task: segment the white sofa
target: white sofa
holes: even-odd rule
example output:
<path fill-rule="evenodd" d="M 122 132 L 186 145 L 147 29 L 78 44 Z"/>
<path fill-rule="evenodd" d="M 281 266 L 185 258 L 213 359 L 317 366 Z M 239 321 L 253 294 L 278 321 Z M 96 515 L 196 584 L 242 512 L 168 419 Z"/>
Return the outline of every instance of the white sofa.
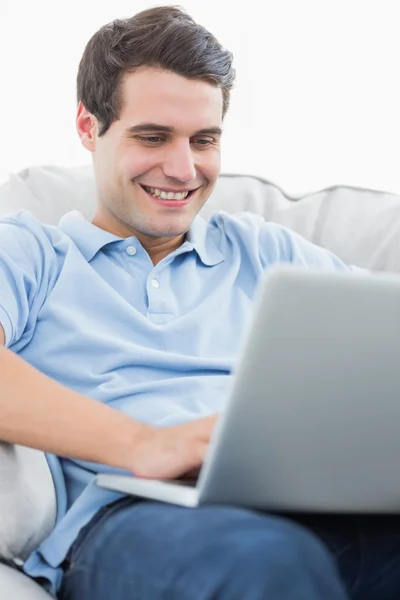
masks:
<path fill-rule="evenodd" d="M 400 272 L 400 196 L 383 192 L 339 186 L 308 194 L 301 198 L 289 198 L 275 185 L 259 178 L 240 175 L 221 175 L 215 190 L 202 212 L 206 218 L 214 211 L 222 208 L 230 212 L 248 210 L 262 215 L 267 219 L 290 227 L 314 242 L 331 250 L 349 263 L 375 270 Z M 53 485 L 44 453 L 27 448 L 0 443 L 0 562 L 0 600 L 45 600 L 51 598 L 40 586 L 18 571 L 18 567 L 49 533 L 55 524 L 56 502 Z M 9 181 L 0 188 L 0 216 L 19 209 L 28 210 L 45 223 L 56 224 L 61 216 L 72 209 L 77 209 L 90 219 L 94 209 L 95 197 L 92 170 L 90 166 L 70 169 L 54 167 L 33 167 L 11 176 Z"/>

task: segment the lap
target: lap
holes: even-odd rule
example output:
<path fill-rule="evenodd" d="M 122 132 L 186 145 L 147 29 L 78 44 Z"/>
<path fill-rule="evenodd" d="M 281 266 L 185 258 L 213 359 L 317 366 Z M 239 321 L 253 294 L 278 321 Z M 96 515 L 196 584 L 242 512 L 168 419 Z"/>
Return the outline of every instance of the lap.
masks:
<path fill-rule="evenodd" d="M 337 565 L 342 577 L 345 581 L 352 597 L 368 600 L 378 598 L 382 600 L 400 598 L 400 515 L 392 515 L 316 516 L 296 516 L 297 521 L 315 533 L 324 543 L 329 550 Z"/>
<path fill-rule="evenodd" d="M 389 522 L 385 525 L 360 519 L 303 517 L 283 518 L 260 512 L 228 507 L 206 507 L 190 509 L 154 502 L 142 501 L 136 502 L 131 498 L 125 498 L 103 509 L 81 533 L 69 554 L 70 566 L 65 575 L 60 596 L 61 600 L 72 600 L 82 596 L 72 594 L 75 586 L 81 595 L 84 584 L 89 587 L 111 585 L 127 586 L 118 598 L 210 598 L 219 598 L 211 588 L 223 585 L 229 586 L 229 581 L 218 580 L 217 571 L 235 572 L 247 564 L 257 578 L 257 568 L 272 572 L 280 568 L 279 561 L 286 561 L 285 569 L 289 578 L 291 566 L 295 569 L 295 563 L 303 563 L 292 577 L 300 577 L 301 570 L 310 569 L 317 578 L 318 570 L 327 574 L 327 585 L 334 586 L 319 538 L 335 559 L 348 589 L 352 591 L 352 598 L 388 600 L 400 597 L 400 587 L 391 595 L 386 594 L 390 567 L 397 563 L 400 552 L 398 529 L 391 531 Z M 362 595 L 363 584 L 368 579 L 373 586 L 381 586 L 383 592 L 380 596 Z M 344 595 L 329 588 L 329 598 L 342 599 Z M 384 581 L 379 582 L 378 570 L 386 571 Z M 398 577 L 388 585 L 400 586 Z M 171 597 L 165 591 L 174 589 Z M 97 590 L 93 597 L 101 599 Z M 246 595 L 241 597 L 251 598 L 259 596 Z M 177 590 L 185 591 L 179 597 Z M 320 580 L 317 585 L 326 585 Z"/>

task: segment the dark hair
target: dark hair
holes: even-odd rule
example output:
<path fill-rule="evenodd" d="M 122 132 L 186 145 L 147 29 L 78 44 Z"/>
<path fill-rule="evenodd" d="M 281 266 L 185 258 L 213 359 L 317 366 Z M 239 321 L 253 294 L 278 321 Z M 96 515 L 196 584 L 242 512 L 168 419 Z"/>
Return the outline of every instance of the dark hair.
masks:
<path fill-rule="evenodd" d="M 145 10 L 127 19 L 114 21 L 104 26 L 94 34 L 87 44 L 80 62 L 77 78 L 77 100 L 82 102 L 86 109 L 97 118 L 100 124 L 99 135 L 103 135 L 114 121 L 118 119 L 122 107 L 121 86 L 125 73 L 133 71 L 142 66 L 147 66 L 163 69 L 191 79 L 201 79 L 221 88 L 223 97 L 223 118 L 228 110 L 230 94 L 235 78 L 235 71 L 232 66 L 233 55 L 221 46 L 215 37 L 205 28 L 197 23 L 184 10 L 177 6 L 162 6 Z"/>

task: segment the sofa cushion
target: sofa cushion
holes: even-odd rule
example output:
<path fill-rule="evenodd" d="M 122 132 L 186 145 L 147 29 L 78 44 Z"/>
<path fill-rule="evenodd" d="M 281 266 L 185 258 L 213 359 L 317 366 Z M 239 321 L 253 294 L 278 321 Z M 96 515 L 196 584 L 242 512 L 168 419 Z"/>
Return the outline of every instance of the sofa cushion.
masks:
<path fill-rule="evenodd" d="M 44 538 L 49 534 L 55 523 L 56 515 L 56 498 L 52 479 L 46 458 L 44 453 L 24 446 L 12 445 L 0 442 L 0 558 L 19 563 L 26 559 L 39 545 Z"/>
<path fill-rule="evenodd" d="M 36 583 L 25 575 L 7 566 L 0 564 L 0 596 L 2 600 L 51 600 L 52 597 L 42 588 Z"/>

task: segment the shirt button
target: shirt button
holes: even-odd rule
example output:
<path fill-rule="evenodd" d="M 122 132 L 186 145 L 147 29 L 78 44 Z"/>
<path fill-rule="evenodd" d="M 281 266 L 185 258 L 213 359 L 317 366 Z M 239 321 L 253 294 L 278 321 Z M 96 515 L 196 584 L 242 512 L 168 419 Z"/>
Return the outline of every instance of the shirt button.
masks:
<path fill-rule="evenodd" d="M 135 255 L 137 251 L 135 247 L 133 246 L 128 246 L 126 249 L 127 254 L 131 256 Z"/>
<path fill-rule="evenodd" d="M 151 282 L 154 288 L 159 288 L 160 286 L 160 284 L 158 280 L 156 279 L 152 279 L 152 282 Z"/>

